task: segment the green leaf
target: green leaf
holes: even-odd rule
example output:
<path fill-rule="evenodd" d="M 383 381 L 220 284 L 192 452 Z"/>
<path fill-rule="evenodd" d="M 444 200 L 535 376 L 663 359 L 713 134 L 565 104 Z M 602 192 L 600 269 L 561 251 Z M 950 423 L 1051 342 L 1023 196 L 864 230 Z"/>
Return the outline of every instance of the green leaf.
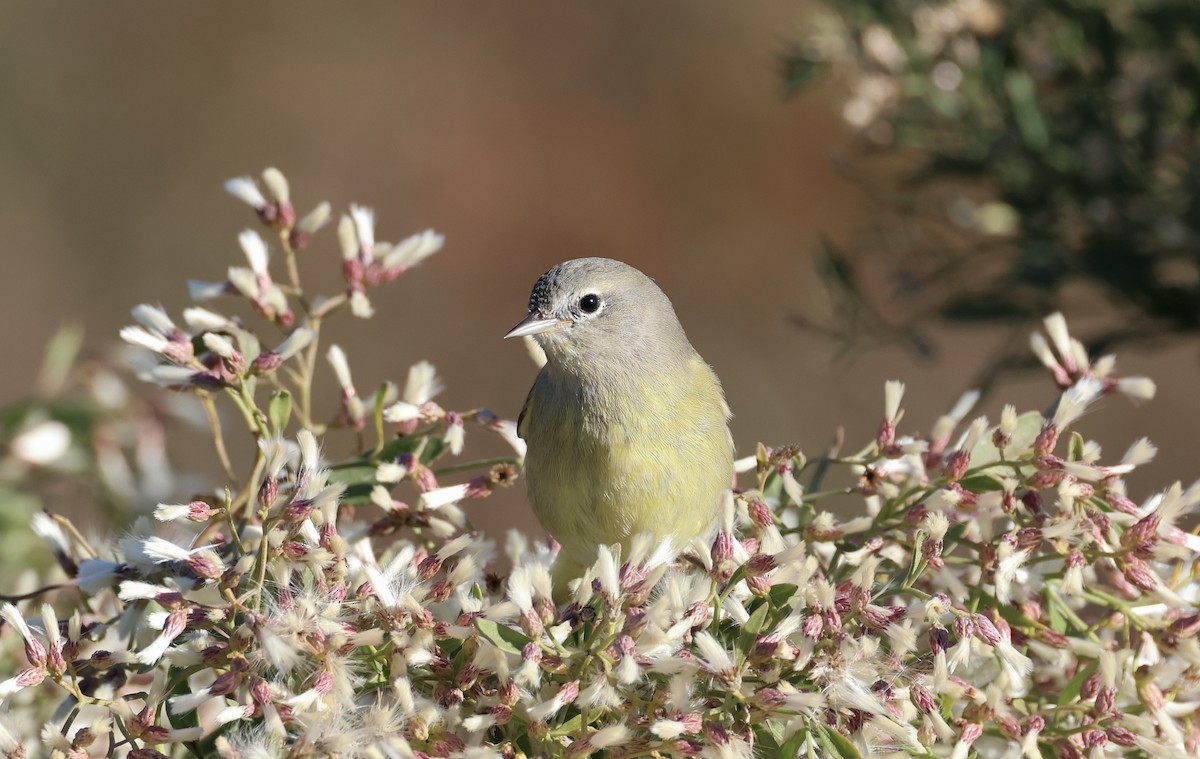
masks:
<path fill-rule="evenodd" d="M 567 736 L 578 732 L 582 726 L 582 715 L 577 713 L 569 719 L 559 725 L 549 732 L 549 735 L 556 737 Z"/>
<path fill-rule="evenodd" d="M 422 464 L 429 465 L 443 453 L 450 448 L 441 438 L 429 437 L 426 444 L 421 452 L 420 460 Z"/>
<path fill-rule="evenodd" d="M 791 92 L 798 91 L 808 84 L 813 78 L 825 68 L 824 63 L 820 61 L 815 61 L 798 52 L 786 57 L 783 62 L 784 78 L 785 87 Z"/>
<path fill-rule="evenodd" d="M 1046 609 L 1049 617 L 1049 625 L 1052 630 L 1061 634 L 1066 634 L 1068 627 L 1068 621 L 1062 612 L 1058 604 L 1054 603 L 1050 603 Z"/>
<path fill-rule="evenodd" d="M 959 482 L 963 488 L 973 493 L 979 494 L 990 492 L 999 491 L 1003 489 L 1003 485 L 995 477 L 985 474 L 968 476 Z"/>
<path fill-rule="evenodd" d="M 494 621 L 478 617 L 475 621 L 477 631 L 486 639 L 505 652 L 520 655 L 525 645 L 529 643 L 530 639 L 516 629 L 500 625 Z"/>
<path fill-rule="evenodd" d="M 789 602 L 794 598 L 798 589 L 798 585 L 782 583 L 771 587 L 768 598 L 773 608 L 782 610 L 785 606 L 789 606 Z"/>
<path fill-rule="evenodd" d="M 1068 461 L 1079 461 L 1083 459 L 1085 441 L 1082 435 L 1077 432 L 1072 432 L 1069 440 L 1068 457 Z"/>
<path fill-rule="evenodd" d="M 1078 697 L 1084 682 L 1092 673 L 1096 671 L 1098 664 L 1093 662 L 1090 666 L 1080 670 L 1074 676 L 1061 691 L 1057 700 L 1057 706 L 1063 707 L 1072 702 Z"/>
<path fill-rule="evenodd" d="M 785 758 L 798 756 L 808 737 L 808 732 L 802 729 L 795 732 L 792 736 L 788 738 L 780 744 L 779 749 L 778 756 Z"/>
<path fill-rule="evenodd" d="M 922 547 L 928 536 L 923 532 L 918 532 L 915 536 L 911 559 L 908 567 L 901 587 L 906 588 L 911 587 L 924 569 L 926 565 L 925 559 L 922 555 Z"/>
<path fill-rule="evenodd" d="M 289 391 L 282 390 L 273 393 L 270 399 L 268 409 L 268 417 L 273 432 L 281 435 L 289 423 L 292 407 L 292 397 Z"/>
<path fill-rule="evenodd" d="M 59 394 L 65 386 L 71 371 L 75 364 L 83 339 L 83 329 L 81 324 L 74 323 L 61 325 L 51 339 L 46 349 L 41 369 L 39 373 L 36 386 L 43 395 L 47 397 Z"/>
<path fill-rule="evenodd" d="M 368 503 L 370 494 L 377 482 L 375 478 L 376 466 L 372 464 L 336 466 L 329 471 L 329 482 L 334 483 L 345 483 L 347 487 L 341 499 L 341 503 L 354 504 Z"/>
<path fill-rule="evenodd" d="M 1024 70 L 1011 70 L 1006 73 L 1005 86 L 1013 111 L 1013 115 L 1019 131 L 1027 144 L 1032 148 L 1039 151 L 1047 147 L 1050 138 L 1047 125 L 1037 102 L 1035 88 L 1032 78 Z"/>
<path fill-rule="evenodd" d="M 861 756 L 854 745 L 844 736 L 835 730 L 824 725 L 816 725 L 815 735 L 825 750 L 825 756 L 839 756 L 845 759 L 861 759 Z"/>
<path fill-rule="evenodd" d="M 753 648 L 758 634 L 764 627 L 771 606 L 766 600 L 759 600 L 756 607 L 749 616 L 738 637 L 737 652 L 739 663 L 744 662 Z"/>
<path fill-rule="evenodd" d="M 401 455 L 405 453 L 413 453 L 424 438 L 417 436 L 404 436 L 387 442 L 382 448 L 377 456 L 376 460 L 381 461 L 393 461 Z"/>
<path fill-rule="evenodd" d="M 754 637 L 763 629 L 767 615 L 769 611 L 769 604 L 765 601 L 759 601 L 756 608 L 751 613 L 747 621 L 743 627 L 743 631 Z"/>
<path fill-rule="evenodd" d="M 199 668 L 193 667 L 186 670 L 174 667 L 170 667 L 167 672 L 167 682 L 176 681 L 175 686 L 167 696 L 178 696 L 192 693 L 192 689 L 188 682 L 188 676 Z M 177 713 L 169 706 L 170 700 L 164 699 L 172 726 L 179 728 L 191 728 L 199 726 L 198 710 L 194 710 L 184 713 Z"/>

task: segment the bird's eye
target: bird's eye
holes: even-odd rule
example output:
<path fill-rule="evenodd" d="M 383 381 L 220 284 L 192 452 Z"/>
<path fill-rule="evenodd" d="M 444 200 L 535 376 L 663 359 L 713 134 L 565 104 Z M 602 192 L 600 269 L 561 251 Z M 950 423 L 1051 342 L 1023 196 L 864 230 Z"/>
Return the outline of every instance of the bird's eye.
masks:
<path fill-rule="evenodd" d="M 579 302 L 579 308 L 585 313 L 591 314 L 599 310 L 601 304 L 601 300 L 599 296 L 595 294 L 587 294 L 582 297 Z"/>

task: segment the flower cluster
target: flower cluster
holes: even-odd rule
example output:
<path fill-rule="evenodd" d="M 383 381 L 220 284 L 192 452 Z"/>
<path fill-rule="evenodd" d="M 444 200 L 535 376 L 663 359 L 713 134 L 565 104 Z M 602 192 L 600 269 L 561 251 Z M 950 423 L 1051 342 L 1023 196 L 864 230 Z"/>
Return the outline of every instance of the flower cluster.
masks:
<path fill-rule="evenodd" d="M 257 446 L 248 466 L 234 466 L 215 422 L 213 437 L 230 477 L 214 494 L 159 506 L 112 545 L 93 545 L 61 517 L 39 516 L 39 532 L 54 541 L 67 587 L 3 606 L 3 645 L 17 663 L 0 685 L 0 755 L 33 756 L 39 746 L 58 756 L 383 757 L 899 756 L 1018 757 L 1188 756 L 1200 752 L 1200 540 L 1184 526 L 1200 499 L 1200 485 L 1175 486 L 1137 502 L 1126 492 L 1124 477 L 1156 453 L 1144 438 L 1113 462 L 1072 427 L 1104 395 L 1152 396 L 1151 380 L 1115 376 L 1113 359 L 1090 360 L 1056 314 L 1032 344 L 1062 392 L 1050 413 L 1003 411 L 997 424 L 971 415 L 971 394 L 923 433 L 903 423 L 903 384 L 887 383 L 881 426 L 858 453 L 805 457 L 797 447 L 762 447 L 738 464 L 743 486 L 729 493 L 716 537 L 669 561 L 647 541 L 635 540 L 626 555 L 608 547 L 564 598 L 552 595 L 553 547 L 512 532 L 499 544 L 469 527 L 471 502 L 512 481 L 524 451 L 512 425 L 484 410 L 449 412 L 433 400 L 441 384 L 429 363 L 416 363 L 405 383 L 359 397 L 343 350 L 326 351 L 341 390 L 333 423 L 359 435 L 361 452 L 346 461 L 326 461 L 310 389 L 322 319 L 342 305 L 363 316 L 365 292 L 431 252 L 432 233 L 379 253 L 367 212 L 355 207 L 341 224 L 347 291 L 330 299 L 306 297 L 296 276 L 276 285 L 257 243 L 243 241 L 254 277 L 221 292 L 243 298 L 287 336 L 269 351 L 240 320 L 193 307 L 179 326 L 160 308 L 139 307 L 125 338 L 150 352 L 145 378 L 236 407 Z M 267 172 L 268 202 L 247 179 L 233 183 L 293 259 L 300 238 L 279 172 Z M 511 460 L 443 464 L 463 451 L 467 422 L 498 433 L 515 448 Z M 835 513 L 823 507 L 830 497 L 852 504 Z M 447 476 L 472 469 L 474 476 L 446 485 Z M 840 474 L 847 486 L 820 488 Z"/>

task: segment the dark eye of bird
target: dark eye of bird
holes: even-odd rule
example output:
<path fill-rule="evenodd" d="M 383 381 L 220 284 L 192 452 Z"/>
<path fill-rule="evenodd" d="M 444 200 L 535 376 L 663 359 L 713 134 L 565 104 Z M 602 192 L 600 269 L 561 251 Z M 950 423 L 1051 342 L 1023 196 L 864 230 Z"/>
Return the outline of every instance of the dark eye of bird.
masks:
<path fill-rule="evenodd" d="M 585 313 L 594 313 L 600 308 L 601 300 L 599 296 L 595 294 L 587 294 L 580 299 L 579 304 L 580 309 Z"/>

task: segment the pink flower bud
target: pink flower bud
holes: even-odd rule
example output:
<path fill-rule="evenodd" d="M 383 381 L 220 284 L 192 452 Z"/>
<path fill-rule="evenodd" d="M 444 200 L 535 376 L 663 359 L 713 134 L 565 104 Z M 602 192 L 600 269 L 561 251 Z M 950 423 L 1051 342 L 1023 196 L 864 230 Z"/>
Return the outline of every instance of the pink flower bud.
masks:
<path fill-rule="evenodd" d="M 974 614 L 973 619 L 975 630 L 975 634 L 979 639 L 992 646 L 998 645 L 1003 638 L 999 630 L 990 618 L 981 614 Z"/>
<path fill-rule="evenodd" d="M 714 542 L 711 550 L 711 554 L 714 564 L 732 560 L 733 556 L 733 538 L 730 533 L 722 531 L 717 536 Z"/>
<path fill-rule="evenodd" d="M 824 621 L 821 615 L 817 614 L 809 614 L 804 619 L 802 625 L 802 630 L 805 636 L 813 640 L 820 639 L 824 626 Z"/>
<path fill-rule="evenodd" d="M 495 718 L 495 725 L 501 725 L 505 724 L 511 720 L 512 712 L 512 706 L 503 704 L 492 707 L 489 711 Z"/>
<path fill-rule="evenodd" d="M 945 565 L 942 557 L 943 545 L 943 540 L 937 540 L 927 539 L 922 544 L 922 555 L 931 567 L 936 568 L 940 568 Z"/>
<path fill-rule="evenodd" d="M 758 690 L 754 695 L 755 702 L 761 707 L 765 709 L 774 709 L 783 705 L 787 702 L 787 698 L 782 692 L 775 688 L 769 687 L 765 687 Z"/>
<path fill-rule="evenodd" d="M 723 746 L 728 744 L 730 739 L 727 731 L 723 726 L 718 723 L 709 721 L 704 724 L 704 728 L 705 736 L 710 744 L 716 746 Z"/>
<path fill-rule="evenodd" d="M 1055 752 L 1057 759 L 1082 759 L 1081 753 L 1073 744 L 1068 741 L 1061 741 L 1055 744 Z"/>
<path fill-rule="evenodd" d="M 998 723 L 1003 734 L 1011 741 L 1018 741 L 1021 737 L 1021 733 L 1020 724 L 1017 718 L 1011 714 L 1007 714 L 998 718 Z"/>
<path fill-rule="evenodd" d="M 16 676 L 15 685 L 18 688 L 23 688 L 36 686 L 44 680 L 46 673 L 44 669 L 39 666 L 25 669 Z"/>
<path fill-rule="evenodd" d="M 942 625 L 937 625 L 929 630 L 929 640 L 931 651 L 936 654 L 944 652 L 949 646 L 949 632 Z"/>
<path fill-rule="evenodd" d="M 772 587 L 770 579 L 764 576 L 754 576 L 745 578 L 748 589 L 755 595 L 760 597 L 764 597 L 769 594 Z"/>
<path fill-rule="evenodd" d="M 442 565 L 442 560 L 435 555 L 430 555 L 423 559 L 418 565 L 417 569 L 418 579 L 422 581 L 428 580 L 438 573 L 441 569 Z"/>
<path fill-rule="evenodd" d="M 971 638 L 975 633 L 975 625 L 972 615 L 957 615 L 953 622 L 953 627 L 956 640 L 961 641 Z"/>
<path fill-rule="evenodd" d="M 326 670 L 321 670 L 315 678 L 311 687 L 316 692 L 323 695 L 329 693 L 332 689 L 334 682 L 333 674 Z"/>
<path fill-rule="evenodd" d="M 1056 446 L 1059 436 L 1059 432 L 1051 422 L 1047 422 L 1039 433 L 1035 440 L 1033 449 L 1036 456 L 1044 456 L 1050 454 Z"/>
<path fill-rule="evenodd" d="M 250 692 L 252 700 L 260 708 L 265 706 L 271 702 L 271 696 L 268 684 L 263 678 L 260 677 L 255 679 L 251 686 Z"/>
<path fill-rule="evenodd" d="M 1189 638 L 1195 636 L 1200 630 L 1200 613 L 1195 613 L 1188 616 L 1177 619 L 1171 624 L 1171 632 L 1179 638 Z"/>
<path fill-rule="evenodd" d="M 273 477 L 268 477 L 261 483 L 258 493 L 258 500 L 259 504 L 265 507 L 269 507 L 273 505 L 278 496 L 278 481 Z"/>
<path fill-rule="evenodd" d="M 1015 534 L 1016 546 L 1019 550 L 1030 551 L 1040 546 L 1043 540 L 1043 534 L 1041 529 L 1034 527 L 1029 527 L 1018 530 Z"/>
<path fill-rule="evenodd" d="M 1082 736 L 1085 748 L 1101 748 L 1108 744 L 1108 736 L 1103 730 L 1095 729 L 1091 729 L 1083 731 Z"/>
<path fill-rule="evenodd" d="M 199 577 L 207 579 L 218 579 L 222 576 L 224 569 L 221 564 L 212 557 L 204 554 L 192 554 L 187 558 L 186 563 L 189 568 Z"/>
<path fill-rule="evenodd" d="M 438 487 L 437 479 L 432 470 L 414 461 L 411 466 L 408 477 L 412 478 L 418 489 L 423 493 L 431 491 Z"/>
<path fill-rule="evenodd" d="M 264 376 L 274 372 L 282 365 L 283 359 L 279 354 L 272 351 L 265 351 L 258 355 L 250 365 L 250 372 L 256 376 Z"/>
<path fill-rule="evenodd" d="M 968 452 L 963 450 L 958 450 L 951 454 L 947 459 L 945 468 L 946 476 L 950 481 L 955 481 L 960 480 L 967 470 L 969 463 L 970 456 Z"/>
<path fill-rule="evenodd" d="M 1080 697 L 1085 700 L 1089 700 L 1094 699 L 1099 691 L 1101 680 L 1099 672 L 1095 672 L 1084 680 L 1080 688 Z"/>
<path fill-rule="evenodd" d="M 520 627 L 527 637 L 534 638 L 539 638 L 544 629 L 544 624 L 541 618 L 533 608 L 531 608 L 522 613 L 520 620 Z"/>
<path fill-rule="evenodd" d="M 774 556 L 770 554 L 756 554 L 749 559 L 745 565 L 745 574 L 749 577 L 758 577 L 766 574 L 772 571 L 776 568 L 776 562 Z"/>
<path fill-rule="evenodd" d="M 1114 725 L 1107 728 L 1107 733 L 1110 740 L 1119 745 L 1126 747 L 1131 747 L 1136 745 L 1136 735 L 1127 728 L 1119 725 Z"/>
<path fill-rule="evenodd" d="M 927 713 L 935 710 L 937 707 L 936 699 L 930 691 L 922 686 L 914 684 L 909 689 L 910 700 L 921 711 Z"/>
<path fill-rule="evenodd" d="M 1123 494 L 1110 488 L 1106 490 L 1104 498 L 1107 504 L 1115 510 L 1133 516 L 1141 512 L 1136 503 Z"/>
<path fill-rule="evenodd" d="M 560 688 L 557 697 L 560 702 L 564 705 L 570 704 L 578 697 L 579 691 L 579 681 L 575 680 L 567 683 Z"/>
<path fill-rule="evenodd" d="M 972 744 L 982 735 L 982 727 L 979 723 L 969 722 L 964 725 L 961 730 L 959 736 L 959 742 L 969 745 Z"/>
<path fill-rule="evenodd" d="M 750 518 L 755 524 L 761 527 L 765 527 L 774 523 L 773 515 L 769 507 L 763 502 L 759 500 L 752 500 L 748 502 L 747 507 Z"/>
<path fill-rule="evenodd" d="M 1157 530 L 1161 519 L 1157 513 L 1151 513 L 1140 519 L 1124 531 L 1121 537 L 1121 544 L 1127 547 L 1140 545 L 1145 542 L 1158 541 Z"/>
<path fill-rule="evenodd" d="M 45 647 L 38 639 L 31 636 L 24 640 L 24 649 L 26 657 L 30 664 L 36 667 L 45 667 L 47 660 L 47 653 Z"/>
<path fill-rule="evenodd" d="M 1126 557 L 1119 565 L 1126 580 L 1133 585 L 1145 591 L 1155 591 L 1159 585 L 1158 577 L 1151 571 L 1145 561 L 1134 557 Z"/>

